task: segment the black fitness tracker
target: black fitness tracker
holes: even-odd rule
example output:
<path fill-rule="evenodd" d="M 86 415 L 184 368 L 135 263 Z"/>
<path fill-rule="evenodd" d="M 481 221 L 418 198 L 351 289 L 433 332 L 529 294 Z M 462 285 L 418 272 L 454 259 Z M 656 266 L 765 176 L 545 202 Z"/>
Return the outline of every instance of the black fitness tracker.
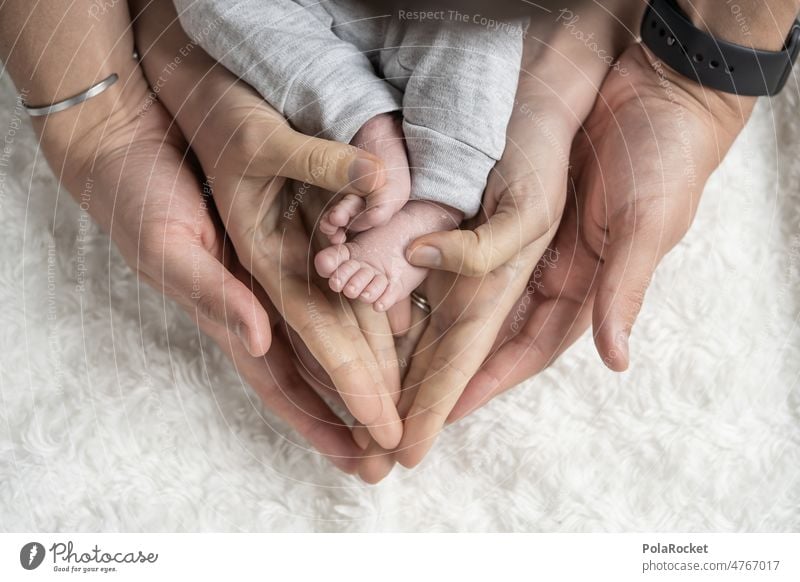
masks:
<path fill-rule="evenodd" d="M 657 57 L 676 71 L 706 87 L 742 96 L 771 96 L 779 93 L 788 80 L 793 64 L 800 51 L 800 20 L 795 21 L 785 43 L 783 50 L 776 52 L 758 50 L 720 40 L 697 28 L 674 0 L 650 0 L 642 25 L 641 33 L 642 41 Z"/>

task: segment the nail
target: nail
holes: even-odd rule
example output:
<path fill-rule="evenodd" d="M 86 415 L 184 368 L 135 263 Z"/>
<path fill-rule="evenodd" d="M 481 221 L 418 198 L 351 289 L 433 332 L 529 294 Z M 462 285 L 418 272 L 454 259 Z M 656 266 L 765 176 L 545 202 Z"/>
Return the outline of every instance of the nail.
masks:
<path fill-rule="evenodd" d="M 442 254 L 438 248 L 427 246 L 421 246 L 411 251 L 411 252 L 408 256 L 408 261 L 414 265 L 420 267 L 437 268 L 441 266 L 442 262 Z"/>
<path fill-rule="evenodd" d="M 353 187 L 363 193 L 371 193 L 375 188 L 380 175 L 381 165 L 369 158 L 363 157 L 357 157 L 351 164 L 349 171 L 349 177 Z"/>
<path fill-rule="evenodd" d="M 362 425 L 358 425 L 353 427 L 352 434 L 354 440 L 361 450 L 365 450 L 369 445 L 371 441 L 371 437 L 367 429 Z"/>
<path fill-rule="evenodd" d="M 252 355 L 249 337 L 249 331 L 247 327 L 244 323 L 240 321 L 236 324 L 235 329 L 235 333 L 240 340 L 247 351 Z"/>
<path fill-rule="evenodd" d="M 626 360 L 629 358 L 629 345 L 630 329 L 619 331 L 616 335 L 616 344 L 622 355 Z"/>
<path fill-rule="evenodd" d="M 613 334 L 612 339 L 611 348 L 603 359 L 604 363 L 612 370 L 617 372 L 621 372 L 627 369 L 629 362 L 629 330 L 619 330 Z"/>

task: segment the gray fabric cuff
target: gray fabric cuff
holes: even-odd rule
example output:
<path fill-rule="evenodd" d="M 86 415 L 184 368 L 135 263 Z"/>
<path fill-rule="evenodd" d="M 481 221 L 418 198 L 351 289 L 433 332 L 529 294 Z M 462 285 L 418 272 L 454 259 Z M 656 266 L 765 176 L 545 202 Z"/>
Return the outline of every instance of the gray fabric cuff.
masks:
<path fill-rule="evenodd" d="M 488 175 L 496 163 L 496 160 L 477 149 L 465 143 L 428 128 L 411 124 L 404 120 L 403 127 L 407 143 L 412 182 L 412 199 L 426 200 L 441 203 L 462 211 L 466 219 L 475 216 L 480 209 Z"/>
<path fill-rule="evenodd" d="M 356 133 L 368 120 L 380 114 L 402 110 L 402 94 L 370 70 L 354 67 L 347 67 L 347 82 L 342 84 L 342 62 L 331 63 L 321 58 L 298 73 L 287 90 L 282 110 L 289 121 L 304 133 L 344 143 L 350 143 Z"/>

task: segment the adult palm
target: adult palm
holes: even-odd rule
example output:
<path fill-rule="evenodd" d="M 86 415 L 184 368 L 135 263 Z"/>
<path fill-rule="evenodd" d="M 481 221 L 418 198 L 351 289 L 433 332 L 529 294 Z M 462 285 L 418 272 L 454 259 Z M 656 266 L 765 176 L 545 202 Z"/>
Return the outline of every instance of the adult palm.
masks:
<path fill-rule="evenodd" d="M 540 266 L 538 280 L 531 280 L 536 293 L 522 300 L 515 312 L 524 314 L 521 322 L 510 318 L 499 338 L 506 338 L 468 385 L 450 417 L 451 421 L 461 418 L 504 391 L 545 368 L 583 333 L 593 321 L 595 342 L 603 361 L 613 370 L 625 370 L 629 361 L 628 339 L 656 267 L 667 252 L 681 240 L 692 223 L 705 183 L 724 157 L 752 110 L 753 100 L 730 96 L 704 89 L 660 65 L 640 44 L 633 44 L 620 58 L 620 68 L 609 73 L 591 112 L 573 147 L 571 193 L 550 254 L 558 260 Z"/>
<path fill-rule="evenodd" d="M 244 268 L 259 282 L 286 325 L 285 338 L 297 337 L 309 351 L 328 373 L 331 383 L 356 419 L 369 426 L 373 436 L 388 446 L 399 442 L 401 427 L 392 395 L 398 395 L 400 381 L 397 368 L 383 363 L 395 361 L 393 339 L 387 318 L 362 305 L 352 305 L 335 294 L 319 281 L 309 263 L 313 226 L 305 221 L 308 208 L 318 206 L 325 194 L 308 183 L 289 184 L 283 176 L 313 178 L 316 183 L 336 191 L 346 188 L 357 190 L 347 171 L 363 153 L 352 147 L 299 134 L 257 94 L 226 73 L 224 77 L 228 85 L 220 91 L 217 102 L 206 106 L 192 145 L 212 186 L 215 201 L 228 235 Z M 370 173 L 368 189 L 376 183 L 376 176 Z"/>
<path fill-rule="evenodd" d="M 244 346 L 260 355 L 266 351 L 270 341 L 270 324 L 261 290 L 251 284 L 229 244 L 226 249 L 224 232 L 209 202 L 204 198 L 200 183 L 186 159 L 187 143 L 158 102 L 145 109 L 131 107 L 128 115 L 116 114 L 96 140 L 84 142 L 94 144 L 86 155 L 77 147 L 63 162 L 50 155 L 64 185 L 83 203 L 88 203 L 87 211 L 109 234 L 124 258 L 140 278 L 180 304 L 232 360 L 242 378 L 252 386 L 267 407 L 283 419 L 342 470 L 354 471 L 359 452 L 345 424 L 300 376 L 290 362 L 291 347 L 280 334 L 271 341 L 271 348 L 265 357 L 253 357 Z M 261 333 L 241 341 L 236 335 L 242 322 Z M 81 193 L 87 184 L 91 184 L 91 196 L 82 197 Z"/>
<path fill-rule="evenodd" d="M 580 210 L 580 231 L 586 247 L 602 262 L 597 279 L 593 323 L 595 340 L 599 353 L 610 368 L 620 371 L 627 367 L 629 360 L 628 339 L 653 274 L 660 261 L 684 236 L 692 223 L 706 182 L 721 162 L 752 110 L 752 100 L 741 100 L 707 90 L 667 69 L 652 57 L 641 44 L 630 46 L 619 61 L 630 73 L 627 77 L 611 72 L 602 87 L 599 98 L 574 149 L 575 179 Z"/>
<path fill-rule="evenodd" d="M 288 340 L 294 331 L 330 376 L 353 416 L 370 426 L 373 435 L 389 447 L 399 441 L 401 429 L 390 386 L 375 355 L 387 345 L 393 353 L 387 320 L 359 307 L 351 308 L 321 289 L 311 277 L 308 262 L 310 239 L 298 208 L 305 202 L 313 202 L 312 184 L 334 191 L 370 192 L 383 178 L 381 161 L 345 144 L 330 142 L 298 133 L 257 94 L 197 47 L 184 55 L 188 41 L 170 1 L 137 2 L 137 41 L 146 73 L 159 89 L 158 96 L 190 143 L 213 192 L 214 202 L 239 261 L 264 291 L 281 316 L 273 313 L 271 324 L 284 323 L 289 327 L 281 337 Z M 286 177 L 303 183 L 298 193 L 288 191 Z M 162 72 L 178 57 L 182 65 L 162 79 Z M 269 340 L 270 322 L 261 322 L 257 333 Z M 365 336 L 358 327 L 386 331 Z"/>
<path fill-rule="evenodd" d="M 395 454 L 389 455 L 374 445 L 367 450 L 359 472 L 368 481 L 380 480 L 391 468 L 395 459 L 407 466 L 415 466 L 425 456 L 464 390 L 498 341 L 498 335 L 517 301 L 523 296 L 531 274 L 558 229 L 566 197 L 570 145 L 590 109 L 606 69 L 567 33 L 550 34 L 541 39 L 529 41 L 512 118 L 509 124 L 505 154 L 490 176 L 484 199 L 484 217 L 475 229 L 432 234 L 415 241 L 409 249 L 412 260 L 418 247 L 432 245 L 444 250 L 441 270 L 433 270 L 424 284 L 424 293 L 434 307 L 427 327 L 414 354 L 398 409 L 406 417 L 403 438 Z M 564 66 L 571 68 L 574 76 L 564 75 Z"/>

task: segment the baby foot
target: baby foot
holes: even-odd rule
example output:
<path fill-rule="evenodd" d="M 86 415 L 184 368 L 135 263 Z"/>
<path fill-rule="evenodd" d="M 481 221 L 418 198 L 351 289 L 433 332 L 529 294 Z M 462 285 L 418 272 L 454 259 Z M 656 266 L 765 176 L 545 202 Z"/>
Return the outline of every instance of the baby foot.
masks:
<path fill-rule="evenodd" d="M 411 265 L 405 258 L 405 249 L 411 241 L 425 234 L 457 228 L 463 216 L 461 212 L 446 206 L 431 202 L 412 200 L 397 212 L 387 224 L 370 229 L 357 235 L 351 242 L 336 244 L 321 251 L 315 256 L 315 267 L 320 276 L 329 279 L 329 287 L 336 292 L 342 292 L 346 297 L 372 303 L 377 311 L 385 311 L 407 296 L 424 280 L 428 270 Z"/>
<path fill-rule="evenodd" d="M 398 116 L 391 114 L 380 114 L 369 120 L 356 134 L 351 143 L 379 157 L 384 161 L 386 180 L 384 187 L 364 198 L 351 194 L 347 195 L 322 216 L 319 229 L 335 244 L 342 244 L 346 239 L 346 231 L 361 232 L 377 226 L 385 225 L 391 218 L 408 200 L 410 193 L 410 175 L 401 122 Z"/>

